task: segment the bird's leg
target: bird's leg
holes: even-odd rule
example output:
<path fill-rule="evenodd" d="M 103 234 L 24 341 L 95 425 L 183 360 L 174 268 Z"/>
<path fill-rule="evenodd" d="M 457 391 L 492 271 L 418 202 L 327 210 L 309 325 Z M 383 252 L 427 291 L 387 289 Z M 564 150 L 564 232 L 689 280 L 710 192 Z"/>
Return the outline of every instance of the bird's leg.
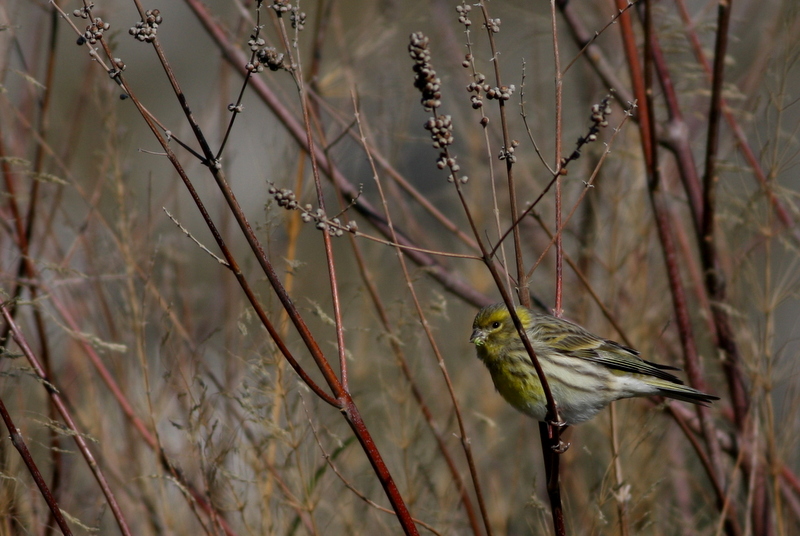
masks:
<path fill-rule="evenodd" d="M 550 447 L 556 454 L 562 454 L 567 451 L 570 446 L 570 443 L 566 443 L 560 439 L 561 434 L 568 426 L 568 424 L 560 418 L 557 407 L 553 408 L 555 414 L 554 418 L 551 419 L 550 411 L 546 417 L 548 426 L 548 435 L 551 441 Z"/>
<path fill-rule="evenodd" d="M 568 450 L 572 443 L 561 441 L 563 440 L 559 439 L 557 444 L 551 445 L 551 449 L 557 454 L 563 454 Z"/>
<path fill-rule="evenodd" d="M 551 426 L 559 430 L 564 430 L 569 426 L 568 423 L 559 419 L 553 420 L 549 420 L 549 418 L 546 422 Z"/>
<path fill-rule="evenodd" d="M 557 404 L 553 401 L 553 407 L 548 406 L 546 415 L 545 416 L 545 421 L 549 426 L 549 435 L 552 439 L 557 430 L 565 429 L 568 425 L 565 421 L 562 420 L 558 410 Z"/>
<path fill-rule="evenodd" d="M 544 421 L 552 427 L 556 427 L 559 429 L 563 428 L 568 425 L 562 420 L 558 410 L 558 405 L 553 399 L 552 406 L 549 403 L 547 406 L 547 410 Z"/>

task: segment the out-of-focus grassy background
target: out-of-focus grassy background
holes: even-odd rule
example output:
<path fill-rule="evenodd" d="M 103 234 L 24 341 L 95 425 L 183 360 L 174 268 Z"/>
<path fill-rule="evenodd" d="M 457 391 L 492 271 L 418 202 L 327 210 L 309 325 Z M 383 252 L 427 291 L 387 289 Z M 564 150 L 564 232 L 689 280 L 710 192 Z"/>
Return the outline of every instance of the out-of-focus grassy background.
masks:
<path fill-rule="evenodd" d="M 389 504 L 341 414 L 315 398 L 278 354 L 229 272 L 189 240 L 164 214 L 165 207 L 201 242 L 216 252 L 212 238 L 171 166 L 132 105 L 46 3 L 10 0 L 0 5 L 0 131 L 5 180 L 0 239 L 0 288 L 9 298 L 21 259 L 10 203 L 27 208 L 34 182 L 39 181 L 30 255 L 38 273 L 36 299 L 25 289 L 16 317 L 37 352 L 49 351 L 52 381 L 67 400 L 113 488 L 135 534 L 200 534 L 214 523 L 197 513 L 89 365 L 81 340 L 92 344 L 166 454 L 240 534 L 398 534 L 396 518 L 362 502 L 324 462 L 323 448 L 349 483 L 381 506 Z M 330 157 L 370 204 L 381 206 L 365 153 L 357 139 L 340 135 L 353 125 L 352 92 L 356 93 L 369 142 L 431 203 L 469 235 L 467 221 L 445 172 L 437 170 L 407 51 L 409 33 L 420 30 L 430 37 L 433 62 L 442 81 L 443 112 L 453 116 L 458 160 L 469 181 L 464 192 L 482 231 L 495 238 L 490 178 L 496 180 L 503 224 L 508 225 L 504 164 L 496 158 L 502 144 L 497 105 L 488 100 L 486 138 L 464 88 L 472 80 L 463 62 L 465 37 L 452 2 L 363 2 L 335 3 L 329 11 L 309 1 L 306 27 L 299 37 L 300 57 L 308 74 L 316 32 L 325 31 L 314 83 Z M 800 532 L 800 489 L 787 492 L 781 471 L 799 472 L 797 243 L 782 225 L 722 124 L 717 236 L 729 294 L 728 306 L 748 381 L 754 455 L 764 466 L 772 529 L 785 535 Z M 379 322 L 347 236 L 334 240 L 353 395 L 413 515 L 445 534 L 470 533 L 455 485 L 389 345 L 395 336 L 470 491 L 471 483 L 441 371 L 420 326 L 393 248 L 359 238 L 358 245 L 396 332 L 390 337 Z M 621 484 L 614 477 L 609 412 L 566 433 L 572 447 L 562 458 L 563 495 L 569 534 L 622 534 L 617 504 L 625 503 L 630 534 L 715 534 L 721 525 L 710 484 L 684 434 L 662 410 L 644 399 L 616 403 Z M 565 251 L 588 277 L 593 288 L 646 359 L 680 366 L 681 350 L 647 189 L 637 128 L 631 120 L 623 126 L 595 182 L 564 232 Z M 495 534 L 547 533 L 550 529 L 537 424 L 505 405 L 467 340 L 476 309 L 412 265 L 411 277 L 454 384 Z M 268 193 L 269 184 L 294 189 L 302 203 L 316 203 L 306 156 L 249 88 L 222 160 L 233 189 L 323 350 L 335 361 L 336 341 L 322 239 L 310 223 L 291 235 L 292 214 L 278 207 Z M 768 174 L 770 188 L 796 219 L 799 17 L 794 3 L 735 2 L 724 95 Z M 517 88 L 507 106 L 512 137 L 520 141 L 515 169 L 521 204 L 533 201 L 551 178 L 532 147 L 518 112 L 524 82 L 524 106 L 532 136 L 552 166 L 555 108 L 550 4 L 540 0 L 490 3 L 489 10 L 503 22 L 496 38 L 503 79 Z M 7 354 L 1 361 L 0 393 L 47 480 L 59 463 L 58 498 L 76 533 L 114 534 L 117 530 L 100 491 L 70 438 L 52 419 L 45 390 L 22 359 Z M 213 147 L 220 145 L 241 81 L 184 2 L 156 6 L 165 18 L 158 35 L 196 117 Z M 149 110 L 181 140 L 193 139 L 152 48 L 126 33 L 140 19 L 132 2 L 98 1 L 93 11 L 112 25 L 105 38 L 127 66 L 125 77 Z M 696 243 L 674 161 L 665 153 L 661 163 L 708 388 L 723 398 L 712 410 L 722 434 L 731 434 L 728 393 L 702 301 Z M 671 2 L 660 2 L 655 22 L 700 166 L 704 160 L 709 82 L 689 49 L 686 28 Z M 217 224 L 301 363 L 321 382 L 300 340 L 288 324 L 205 168 L 173 144 Z M 46 508 L 16 452 L 5 438 L 0 444 L 0 534 L 45 534 Z M 380 171 L 393 220 L 422 248 L 476 255 Z M 590 108 L 610 91 L 579 58 L 563 80 L 564 153 L 589 127 Z M 571 210 L 623 116 L 616 101 L 610 127 L 572 163 L 563 183 L 565 213 Z M 605 337 L 620 339 L 573 272 L 564 268 L 564 314 Z M 244 49 L 254 23 L 253 3 L 211 2 L 209 7 Z M 747 513 L 752 506 L 740 458 L 726 456 L 724 470 L 744 531 L 753 530 Z M 476 260 L 441 258 L 448 271 L 495 300 L 499 296 L 484 266 Z M 552 250 L 531 278 L 531 293 L 552 307 L 555 277 Z M 694 28 L 711 58 L 717 4 L 691 6 Z M 620 80 L 629 76 L 615 25 L 596 40 Z M 471 35 L 478 70 L 493 79 L 490 47 L 475 8 Z M 574 6 L 591 32 L 600 31 L 617 11 L 610 1 Z M 299 118 L 297 89 L 287 72 L 259 74 Z M 530 267 L 550 240 L 534 220 L 522 223 L 526 263 Z M 557 15 L 562 67 L 579 52 Z M 79 321 L 79 332 L 69 329 L 51 300 L 56 299 Z M 536 210 L 552 229 L 554 202 L 550 193 Z M 264 7 L 266 41 L 279 47 L 271 13 Z M 42 312 L 47 342 L 37 334 L 32 308 Z M 350 208 L 343 219 L 356 219 L 364 233 L 379 235 Z M 330 215 L 338 212 L 335 192 L 325 183 Z M 54 76 L 45 82 L 51 56 Z M 67 13 L 81 6 L 61 3 Z M 51 49 L 52 24 L 59 26 Z"/>

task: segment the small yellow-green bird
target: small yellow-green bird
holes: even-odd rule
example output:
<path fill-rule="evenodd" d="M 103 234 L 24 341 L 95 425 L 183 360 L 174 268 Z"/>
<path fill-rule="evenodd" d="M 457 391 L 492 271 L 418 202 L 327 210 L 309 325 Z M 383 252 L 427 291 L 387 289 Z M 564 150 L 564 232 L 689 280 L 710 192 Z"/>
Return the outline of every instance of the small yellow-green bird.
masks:
<path fill-rule="evenodd" d="M 549 315 L 534 312 L 522 306 L 515 308 L 547 379 L 561 419 L 567 424 L 577 424 L 590 419 L 611 402 L 624 398 L 657 395 L 706 406 L 718 397 L 704 393 L 683 384 L 682 380 L 664 370 L 681 370 L 674 367 L 647 362 L 639 357 L 639 352 L 613 341 L 598 337 L 574 323 Z M 546 421 L 546 400 L 540 381 L 504 303 L 484 307 L 476 316 L 470 341 L 476 345 L 477 354 L 487 367 L 496 388 L 506 401 L 518 410 L 540 421 Z"/>

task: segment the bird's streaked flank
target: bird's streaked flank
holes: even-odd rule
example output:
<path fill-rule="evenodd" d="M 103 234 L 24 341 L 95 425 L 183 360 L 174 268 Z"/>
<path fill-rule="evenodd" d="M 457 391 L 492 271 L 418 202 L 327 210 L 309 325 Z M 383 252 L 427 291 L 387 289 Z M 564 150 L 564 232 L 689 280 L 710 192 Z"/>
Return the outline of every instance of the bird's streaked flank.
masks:
<path fill-rule="evenodd" d="M 516 311 L 536 354 L 547 379 L 561 419 L 567 424 L 576 424 L 590 419 L 605 406 L 618 399 L 642 396 L 658 395 L 696 404 L 707 405 L 718 397 L 704 393 L 683 384 L 681 380 L 665 370 L 681 370 L 674 367 L 647 362 L 639 357 L 639 352 L 613 341 L 598 337 L 574 323 L 545 314 L 537 313 L 518 305 Z M 520 411 L 540 421 L 544 421 L 547 409 L 545 396 L 541 384 L 505 304 L 500 303 L 485 307 L 476 316 L 470 341 L 476 345 L 477 354 L 489 370 L 496 388 L 506 401 Z"/>

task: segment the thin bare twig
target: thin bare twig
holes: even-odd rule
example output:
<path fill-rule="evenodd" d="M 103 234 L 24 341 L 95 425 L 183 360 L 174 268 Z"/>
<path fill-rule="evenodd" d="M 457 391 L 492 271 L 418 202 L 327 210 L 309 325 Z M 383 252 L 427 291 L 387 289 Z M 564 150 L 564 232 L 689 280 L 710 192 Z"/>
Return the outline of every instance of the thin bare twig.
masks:
<path fill-rule="evenodd" d="M 562 183 L 561 178 L 562 172 L 562 118 L 563 108 L 562 104 L 563 94 L 563 74 L 561 70 L 560 55 L 558 40 L 557 22 L 555 0 L 551 0 L 551 29 L 553 42 L 555 99 L 554 108 L 555 112 L 554 139 L 554 148 L 555 154 L 554 158 L 556 171 L 555 210 L 556 248 L 555 255 L 555 302 L 553 314 L 557 317 L 561 317 L 562 313 L 563 287 L 563 243 L 561 230 L 563 229 L 562 218 Z"/>

